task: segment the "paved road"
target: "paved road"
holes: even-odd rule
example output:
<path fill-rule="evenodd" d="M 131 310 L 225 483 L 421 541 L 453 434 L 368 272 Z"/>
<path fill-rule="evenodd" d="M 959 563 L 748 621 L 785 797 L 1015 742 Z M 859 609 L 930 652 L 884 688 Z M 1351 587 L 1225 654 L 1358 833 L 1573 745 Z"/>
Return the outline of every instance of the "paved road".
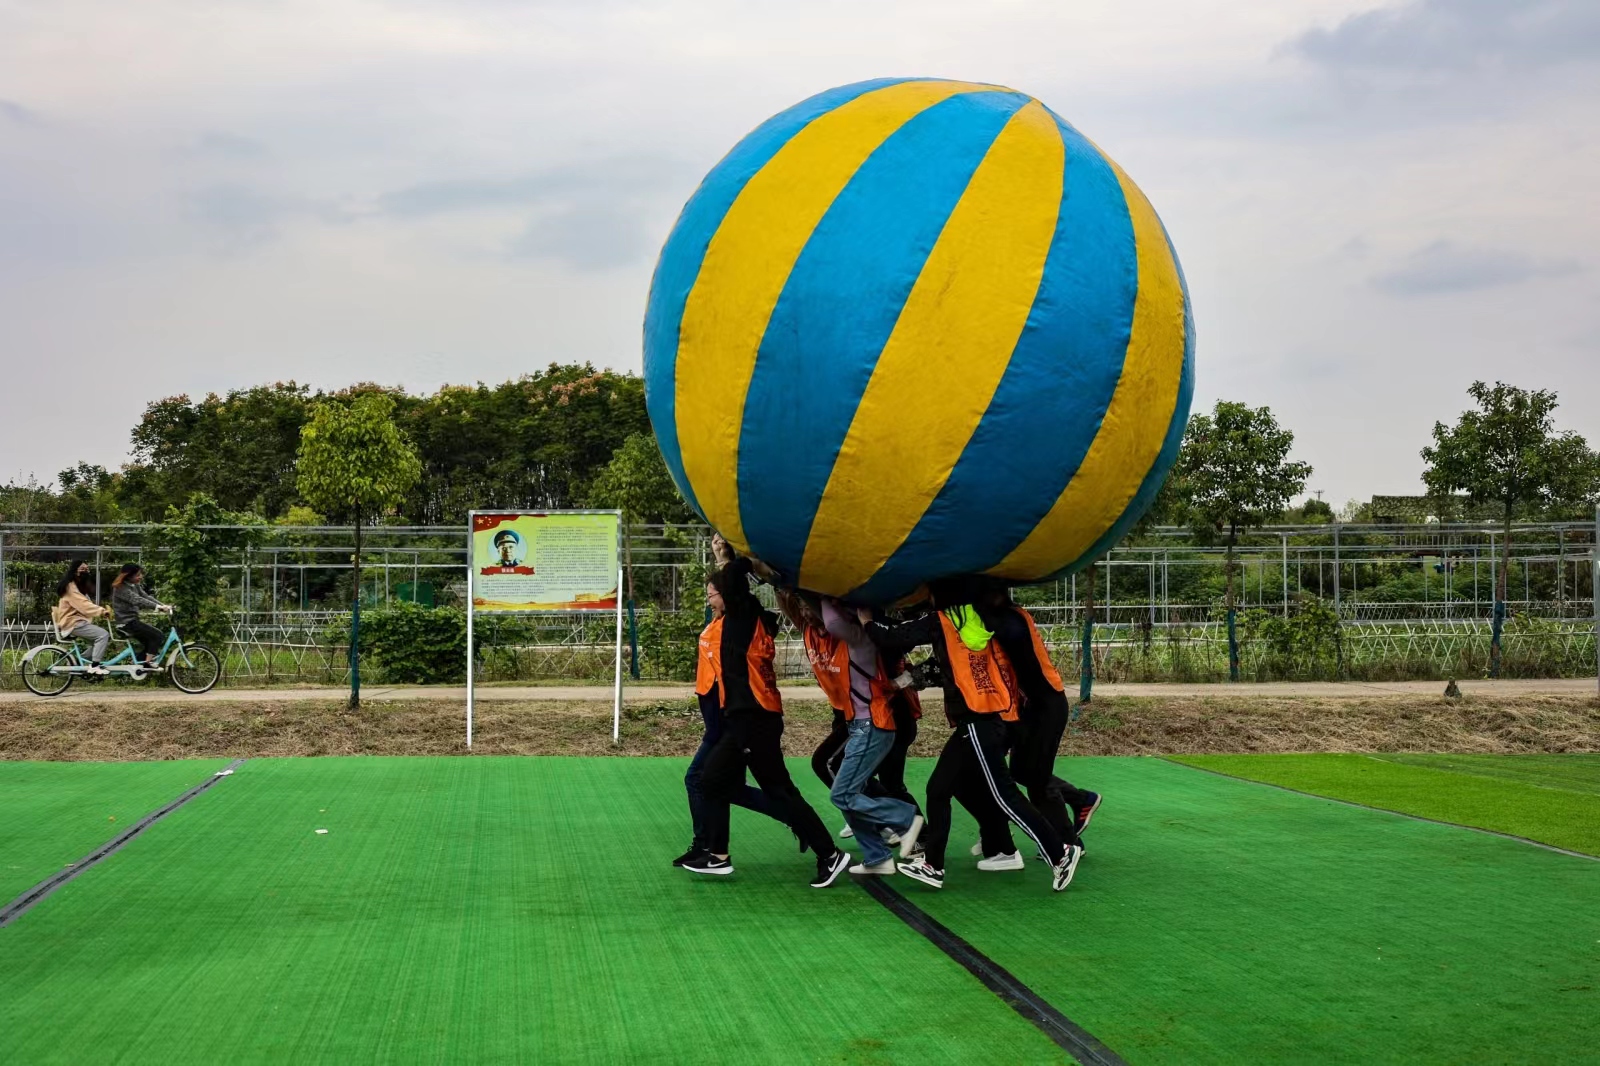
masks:
<path fill-rule="evenodd" d="M 1303 682 L 1219 684 L 1096 684 L 1095 693 L 1099 697 L 1234 698 L 1365 698 L 1401 695 L 1435 695 L 1443 692 L 1444 682 Z M 145 687 L 134 688 L 106 683 L 95 685 L 78 683 L 67 693 L 51 700 L 139 702 L 209 701 L 284 702 L 301 700 L 340 701 L 347 695 L 344 689 L 275 687 L 267 689 L 223 688 L 198 696 L 186 696 L 169 688 Z M 1581 679 L 1473 681 L 1459 682 L 1463 694 L 1504 696 L 1545 694 L 1596 695 L 1597 681 Z M 608 686 L 573 686 L 490 686 L 477 688 L 477 700 L 487 702 L 545 700 L 570 701 L 611 701 L 612 689 Z M 433 700 L 465 704 L 465 688 L 458 686 L 367 686 L 361 691 L 364 701 Z M 628 702 L 691 698 L 690 685 L 651 684 L 625 687 L 624 696 Z M 820 700 L 823 694 L 816 686 L 785 686 L 781 689 L 787 699 Z M 0 691 L 0 703 L 49 702 L 26 691 Z M 924 699 L 939 700 L 942 696 L 937 691 L 924 693 Z"/>

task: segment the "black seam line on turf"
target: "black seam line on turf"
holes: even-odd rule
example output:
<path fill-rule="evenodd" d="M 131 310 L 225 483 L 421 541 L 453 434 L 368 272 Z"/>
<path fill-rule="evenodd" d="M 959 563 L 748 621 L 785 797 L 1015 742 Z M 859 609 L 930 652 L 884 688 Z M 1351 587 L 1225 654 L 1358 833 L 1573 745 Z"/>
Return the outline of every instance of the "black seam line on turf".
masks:
<path fill-rule="evenodd" d="M 236 759 L 221 771 L 215 773 L 171 802 L 148 815 L 74 864 L 27 890 L 0 910 L 0 928 L 8 925 L 59 888 L 123 847 L 134 838 L 152 825 L 210 788 L 244 763 L 244 759 Z"/>
<path fill-rule="evenodd" d="M 1525 837 L 1461 823 L 1452 822 L 1341 799 L 1272 783 L 1238 776 L 1205 767 L 1188 764 L 1166 756 L 1158 756 L 1162 760 L 1183 768 L 1202 772 L 1244 783 L 1270 788 L 1324 801 L 1412 820 L 1474 832 L 1510 840 L 1571 857 L 1600 862 L 1599 856 L 1563 848 Z"/>
<path fill-rule="evenodd" d="M 891 912 L 975 976 L 982 984 L 1084 1066 L 1126 1066 L 1125 1061 L 1097 1038 L 1075 1023 L 1008 971 L 923 911 L 878 877 L 872 876 L 858 880 L 864 889 Z"/>

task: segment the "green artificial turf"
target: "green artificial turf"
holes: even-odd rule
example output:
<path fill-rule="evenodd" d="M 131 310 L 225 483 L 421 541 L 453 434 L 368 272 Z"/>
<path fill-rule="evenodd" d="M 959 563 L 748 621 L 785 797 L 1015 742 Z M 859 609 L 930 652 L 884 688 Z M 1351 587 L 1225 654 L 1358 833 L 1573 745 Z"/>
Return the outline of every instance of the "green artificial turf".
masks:
<path fill-rule="evenodd" d="M 734 811 L 734 877 L 700 880 L 665 865 L 687 840 L 679 759 L 368 759 L 256 760 L 0 932 L 0 1062 L 294 1062 L 1025 1063 L 1066 1061 L 1052 1043 L 858 888 L 808 889 L 809 861 L 777 825 Z M 1600 1037 L 1600 864 L 1507 840 L 1218 777 L 1160 759 L 1063 759 L 1061 773 L 1106 795 L 1074 886 L 1054 895 L 1039 862 L 1018 873 L 978 873 L 966 851 L 975 830 L 960 814 L 942 892 L 896 877 L 895 887 L 1132 1063 L 1590 1062 Z M 800 759 L 792 770 L 832 827 L 839 823 Z M 913 759 L 917 790 L 930 762 Z"/>
<path fill-rule="evenodd" d="M 1086 837 L 1089 849 L 1068 892 L 1051 895 L 1044 866 L 1031 858 L 1020 873 L 981 873 L 965 850 L 975 837 L 965 817 L 950 844 L 946 887 L 934 892 L 900 878 L 899 890 L 1039 992 L 1131 1063 L 1591 1063 L 1600 1040 L 1600 863 L 1474 832 L 1406 819 L 1232 780 L 1156 759 L 1061 759 L 1057 773 L 1106 797 Z"/>
<path fill-rule="evenodd" d="M 120 854 L 116 870 L 93 870 L 0 932 L 0 1062 L 225 1062 L 720 1063 L 1048 1063 L 1069 1061 L 1042 1034 L 859 889 L 845 882 L 827 891 L 807 887 L 813 865 L 781 826 L 735 811 L 736 875 L 703 879 L 667 866 L 688 838 L 680 759 L 493 758 L 257 760 L 156 826 Z"/>
<path fill-rule="evenodd" d="M 162 807 L 227 764 L 225 760 L 188 760 L 144 763 L 61 763 L 0 761 L 0 906 L 112 839 L 147 814 Z"/>
<path fill-rule="evenodd" d="M 1584 757 L 1568 757 L 1557 763 L 1526 762 L 1539 756 L 1441 756 L 1437 762 L 1419 762 L 1417 756 L 1375 756 L 1355 754 L 1288 754 L 1284 755 L 1184 756 L 1174 761 L 1230 775 L 1412 815 L 1505 833 L 1600 857 L 1600 763 L 1600 759 L 1584 762 Z"/>

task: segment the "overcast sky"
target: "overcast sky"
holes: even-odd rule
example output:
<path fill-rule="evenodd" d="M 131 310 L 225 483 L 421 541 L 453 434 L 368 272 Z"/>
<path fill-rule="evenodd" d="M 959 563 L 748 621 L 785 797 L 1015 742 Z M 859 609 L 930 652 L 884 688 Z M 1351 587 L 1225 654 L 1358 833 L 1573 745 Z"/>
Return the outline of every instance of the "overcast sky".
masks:
<path fill-rule="evenodd" d="M 1559 391 L 1558 423 L 1600 444 L 1600 260 L 1600 4 L 1592 0 L 1430 0 L 1374 6 L 1373 0 L 1038 0 L 1034 2 L 622 2 L 618 0 L 246 0 L 228 4 L 150 0 L 0 0 L 0 479 L 53 473 L 80 459 L 115 467 L 127 458 L 128 432 L 148 400 L 290 378 L 329 388 L 367 379 L 430 391 L 447 382 L 501 381 L 559 359 L 639 370 L 641 317 L 655 253 L 696 182 L 739 137 L 774 112 L 833 85 L 879 76 L 924 75 L 1003 83 L 1041 98 L 1117 159 L 1150 196 L 1172 235 L 1191 287 L 1198 330 L 1197 410 L 1221 397 L 1274 408 L 1328 500 L 1420 491 L 1420 449 L 1434 420 L 1454 417 L 1475 377 Z"/>

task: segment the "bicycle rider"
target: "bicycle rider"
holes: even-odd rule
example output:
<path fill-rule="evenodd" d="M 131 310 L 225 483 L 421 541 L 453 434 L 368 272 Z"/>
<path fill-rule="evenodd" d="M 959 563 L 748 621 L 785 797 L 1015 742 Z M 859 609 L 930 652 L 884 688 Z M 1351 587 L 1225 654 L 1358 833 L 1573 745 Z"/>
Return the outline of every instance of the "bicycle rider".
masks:
<path fill-rule="evenodd" d="M 82 561 L 69 564 L 66 574 L 57 586 L 58 602 L 52 616 L 58 631 L 66 637 L 93 641 L 88 674 L 104 677 L 108 672 L 101 664 L 110 640 L 110 634 L 106 629 L 94 624 L 93 620 L 109 613 L 107 608 L 94 603 L 89 593 L 90 567 Z"/>
<path fill-rule="evenodd" d="M 129 563 L 122 566 L 112 586 L 111 602 L 113 617 L 118 628 L 141 647 L 143 664 L 147 669 L 155 666 L 154 657 L 164 645 L 166 636 L 154 627 L 140 620 L 140 610 L 153 610 L 172 614 L 172 606 L 164 604 L 143 589 L 145 572 L 139 564 Z"/>

